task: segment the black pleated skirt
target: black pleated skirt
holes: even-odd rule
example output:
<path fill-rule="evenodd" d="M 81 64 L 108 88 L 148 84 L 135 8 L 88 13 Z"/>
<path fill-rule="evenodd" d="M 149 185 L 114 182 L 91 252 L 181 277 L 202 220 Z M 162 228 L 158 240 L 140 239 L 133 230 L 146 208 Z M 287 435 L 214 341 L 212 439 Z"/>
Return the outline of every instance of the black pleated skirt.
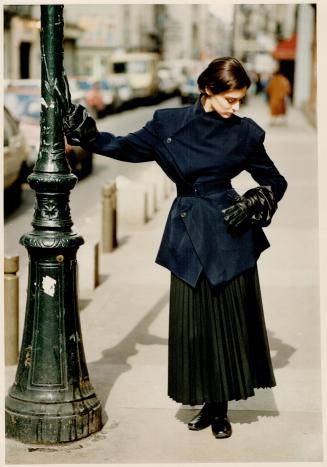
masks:
<path fill-rule="evenodd" d="M 176 401 L 184 404 L 195 405 L 211 402 L 245 399 L 254 395 L 254 388 L 264 388 L 276 386 L 273 372 L 263 310 L 257 267 L 255 266 L 224 284 L 212 288 L 204 274 L 200 277 L 197 287 L 193 288 L 175 275 L 171 274 L 169 325 L 168 370 L 168 395 Z"/>

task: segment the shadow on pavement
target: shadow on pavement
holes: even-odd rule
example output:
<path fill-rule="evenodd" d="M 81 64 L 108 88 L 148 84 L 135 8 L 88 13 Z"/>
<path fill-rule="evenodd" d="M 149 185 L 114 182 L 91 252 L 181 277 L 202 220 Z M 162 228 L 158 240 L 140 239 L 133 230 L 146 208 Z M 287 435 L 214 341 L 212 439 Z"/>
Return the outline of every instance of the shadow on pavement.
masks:
<path fill-rule="evenodd" d="M 83 311 L 83 309 L 87 308 L 87 306 L 93 301 L 90 299 L 79 299 L 79 311 Z"/>
<path fill-rule="evenodd" d="M 272 359 L 273 368 L 278 369 L 276 368 L 281 368 L 286 367 L 289 363 L 290 357 L 296 352 L 296 348 L 293 347 L 283 341 L 277 337 L 275 337 L 273 331 L 268 331 L 268 338 L 270 346 L 270 350 L 276 352 Z"/>
<path fill-rule="evenodd" d="M 259 418 L 268 417 L 276 417 L 281 413 L 277 409 L 275 410 L 233 410 L 229 411 L 229 416 L 231 423 L 246 424 L 250 424 L 259 421 Z"/>
<path fill-rule="evenodd" d="M 135 327 L 131 330 L 129 334 L 114 347 L 104 350 L 102 358 L 94 362 L 88 364 L 88 368 L 93 382 L 96 387 L 96 392 L 104 408 L 111 390 L 118 378 L 124 373 L 130 370 L 132 366 L 128 363 L 128 359 L 138 353 L 137 344 L 146 345 L 167 345 L 168 339 L 156 336 L 149 333 L 149 328 L 154 321 L 167 304 L 169 299 L 169 290 L 158 301 L 145 315 Z M 108 417 L 104 410 L 103 417 L 103 423 L 107 423 Z M 145 392 L 144 397 L 147 397 Z"/>
<path fill-rule="evenodd" d="M 279 415 L 279 411 L 277 409 L 272 411 L 270 410 L 229 410 L 228 413 L 231 423 L 246 424 L 250 424 L 259 421 L 259 418 L 266 417 L 275 417 Z M 176 419 L 186 425 L 197 413 L 200 410 L 198 409 L 191 410 L 186 408 L 180 408 L 175 415 Z"/>

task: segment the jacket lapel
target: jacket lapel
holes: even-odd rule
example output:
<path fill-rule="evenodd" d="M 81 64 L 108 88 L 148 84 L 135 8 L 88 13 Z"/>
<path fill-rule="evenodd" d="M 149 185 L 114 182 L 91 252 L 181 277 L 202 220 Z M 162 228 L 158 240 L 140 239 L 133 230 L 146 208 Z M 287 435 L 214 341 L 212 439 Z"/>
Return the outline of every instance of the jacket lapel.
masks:
<path fill-rule="evenodd" d="M 166 173 L 170 175 L 172 179 L 176 184 L 184 186 L 190 186 L 190 183 L 186 181 L 184 175 L 176 163 L 173 149 L 169 143 L 176 133 L 186 126 L 196 116 L 197 102 L 192 106 L 169 109 L 158 110 L 156 113 L 155 124 L 156 130 L 160 140 L 164 148 L 163 155 L 158 162 Z"/>
<path fill-rule="evenodd" d="M 199 107 L 201 104 L 199 98 L 194 105 L 185 107 L 170 109 L 165 109 L 162 111 L 158 111 L 157 116 L 158 120 L 157 125 L 157 129 L 159 137 L 164 141 L 168 138 L 173 136 L 188 124 L 192 119 L 196 117 L 200 110 Z"/>

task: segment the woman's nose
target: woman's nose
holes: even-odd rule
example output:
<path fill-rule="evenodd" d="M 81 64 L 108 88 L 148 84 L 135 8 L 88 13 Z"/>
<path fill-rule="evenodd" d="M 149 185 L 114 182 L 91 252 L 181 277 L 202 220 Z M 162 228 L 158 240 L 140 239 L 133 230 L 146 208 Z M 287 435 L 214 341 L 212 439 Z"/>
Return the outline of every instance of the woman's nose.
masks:
<path fill-rule="evenodd" d="M 239 110 L 240 105 L 239 102 L 237 102 L 233 104 L 232 107 L 233 111 L 235 111 Z"/>

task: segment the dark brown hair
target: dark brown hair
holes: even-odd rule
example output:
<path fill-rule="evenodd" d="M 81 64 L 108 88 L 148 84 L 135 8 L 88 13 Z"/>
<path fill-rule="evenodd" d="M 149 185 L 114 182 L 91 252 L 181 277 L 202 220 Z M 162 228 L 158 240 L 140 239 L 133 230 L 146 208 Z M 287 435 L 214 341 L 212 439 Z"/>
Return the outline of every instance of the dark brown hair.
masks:
<path fill-rule="evenodd" d="M 199 76 L 197 81 L 200 92 L 206 95 L 206 87 L 214 94 L 218 94 L 222 92 L 250 87 L 251 83 L 250 79 L 241 63 L 235 57 L 221 57 L 213 60 Z"/>

